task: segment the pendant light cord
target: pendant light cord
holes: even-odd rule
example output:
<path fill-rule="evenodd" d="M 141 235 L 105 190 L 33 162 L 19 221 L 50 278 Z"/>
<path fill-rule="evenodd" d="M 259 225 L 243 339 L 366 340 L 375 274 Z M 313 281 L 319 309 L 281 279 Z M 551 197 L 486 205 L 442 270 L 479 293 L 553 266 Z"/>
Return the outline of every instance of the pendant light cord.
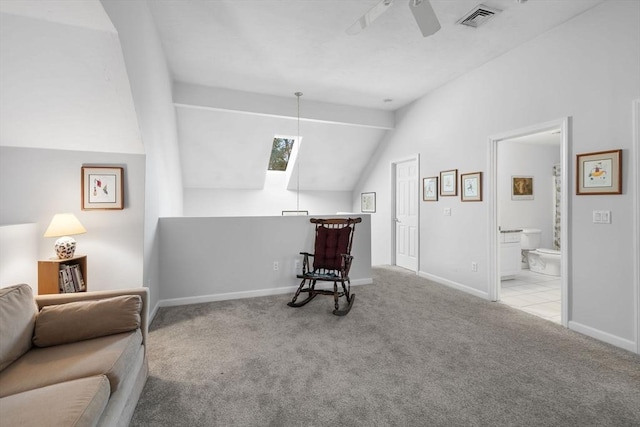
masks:
<path fill-rule="evenodd" d="M 300 97 L 304 94 L 301 92 L 295 92 L 297 99 L 297 138 L 296 143 L 298 144 L 297 151 L 297 176 L 296 199 L 296 210 L 298 214 L 300 210 L 299 202 L 300 184 Z"/>

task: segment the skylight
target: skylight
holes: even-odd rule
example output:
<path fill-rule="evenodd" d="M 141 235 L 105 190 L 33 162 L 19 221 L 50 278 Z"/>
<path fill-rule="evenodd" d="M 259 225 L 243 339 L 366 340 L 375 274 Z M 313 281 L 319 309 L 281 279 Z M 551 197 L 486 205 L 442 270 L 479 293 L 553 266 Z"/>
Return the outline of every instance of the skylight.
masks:
<path fill-rule="evenodd" d="M 274 136 L 273 143 L 268 168 L 268 170 L 275 171 L 286 171 L 295 140 L 293 137 L 286 137 Z"/>

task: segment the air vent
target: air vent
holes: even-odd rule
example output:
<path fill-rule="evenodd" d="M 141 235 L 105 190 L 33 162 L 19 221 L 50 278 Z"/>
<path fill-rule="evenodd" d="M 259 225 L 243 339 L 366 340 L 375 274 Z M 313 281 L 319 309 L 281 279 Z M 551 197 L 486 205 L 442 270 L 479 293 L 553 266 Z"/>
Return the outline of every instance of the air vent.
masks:
<path fill-rule="evenodd" d="M 501 10 L 494 8 L 489 7 L 482 4 L 479 4 L 473 9 L 459 20 L 455 23 L 476 28 L 484 24 L 496 14 L 501 12 Z"/>

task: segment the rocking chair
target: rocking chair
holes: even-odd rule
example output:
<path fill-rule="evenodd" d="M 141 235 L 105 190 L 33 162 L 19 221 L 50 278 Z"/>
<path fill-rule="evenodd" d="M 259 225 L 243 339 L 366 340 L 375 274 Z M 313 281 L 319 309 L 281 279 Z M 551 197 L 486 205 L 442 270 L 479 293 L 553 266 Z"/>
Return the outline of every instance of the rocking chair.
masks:
<path fill-rule="evenodd" d="M 334 315 L 343 316 L 350 312 L 356 295 L 351 293 L 350 286 L 349 272 L 353 258 L 350 254 L 351 250 L 355 225 L 361 222 L 362 218 L 347 218 L 317 219 L 313 218 L 309 221 L 315 225 L 315 253 L 301 252 L 303 257 L 302 273 L 296 276 L 302 280 L 292 300 L 287 304 L 291 307 L 301 307 L 309 302 L 318 295 L 334 295 Z M 315 288 L 318 281 L 325 282 L 333 282 L 333 290 Z M 308 297 L 300 302 L 296 302 L 302 292 L 308 293 Z M 339 298 L 345 297 L 347 305 L 340 309 Z M 339 281 L 342 289 L 337 288 Z M 311 267 L 310 258 L 314 259 Z"/>

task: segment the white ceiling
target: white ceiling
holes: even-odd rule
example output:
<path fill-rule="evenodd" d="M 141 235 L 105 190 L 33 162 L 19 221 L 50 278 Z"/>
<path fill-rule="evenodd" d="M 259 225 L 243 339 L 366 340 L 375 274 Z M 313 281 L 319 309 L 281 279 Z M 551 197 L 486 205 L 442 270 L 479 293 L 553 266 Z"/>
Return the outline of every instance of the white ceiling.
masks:
<path fill-rule="evenodd" d="M 368 28 L 357 35 L 347 35 L 345 30 L 380 0 L 153 0 L 150 4 L 174 78 L 178 81 L 279 96 L 289 96 L 299 89 L 309 99 L 333 103 L 395 110 L 449 81 L 589 9 L 604 0 L 531 0 L 521 3 L 511 0 L 484 0 L 482 4 L 504 10 L 478 29 L 456 25 L 456 21 L 482 1 L 476 0 L 430 0 L 443 29 L 430 37 L 422 38 L 409 7 L 409 0 L 399 0 Z M 385 104 L 384 99 L 394 99 Z"/>
<path fill-rule="evenodd" d="M 364 116 L 374 110 L 391 112 L 606 0 L 531 0 L 521 3 L 514 0 L 485 0 L 483 4 L 503 11 L 478 29 L 456 25 L 456 21 L 478 4 L 479 0 L 430 0 L 443 29 L 432 36 L 423 38 L 409 8 L 409 0 L 398 0 L 368 28 L 356 35 L 348 35 L 345 30 L 379 1 L 371 0 L 155 0 L 149 2 L 174 80 L 197 87 L 229 90 L 241 100 L 247 93 L 263 95 L 259 103 L 252 103 L 250 97 L 243 107 L 196 101 L 176 103 L 181 157 L 185 187 L 204 188 L 263 188 L 272 139 L 276 134 L 295 135 L 290 129 L 296 115 L 294 91 L 302 91 L 302 139 L 300 189 L 351 191 L 389 127 L 385 124 L 366 126 L 346 120 L 348 124 L 308 117 L 304 109 L 311 103 L 320 103 L 325 111 L 333 109 L 338 112 L 345 106 L 362 109 Z M 290 112 L 274 114 L 267 110 L 269 96 L 275 104 L 290 103 Z"/>

